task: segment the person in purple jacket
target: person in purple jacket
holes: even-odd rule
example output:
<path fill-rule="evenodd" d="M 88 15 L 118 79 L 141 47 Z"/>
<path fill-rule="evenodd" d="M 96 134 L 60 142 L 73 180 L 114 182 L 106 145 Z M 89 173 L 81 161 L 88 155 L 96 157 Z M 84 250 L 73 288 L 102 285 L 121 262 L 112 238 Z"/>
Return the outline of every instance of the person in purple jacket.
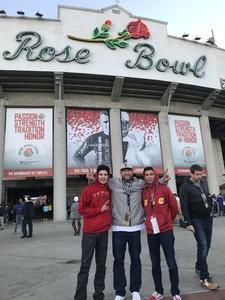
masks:
<path fill-rule="evenodd" d="M 224 198 L 222 194 L 220 192 L 217 196 L 216 200 L 218 204 L 219 208 L 218 216 L 219 214 L 219 216 L 224 215 L 225 215 L 224 204 Z"/>

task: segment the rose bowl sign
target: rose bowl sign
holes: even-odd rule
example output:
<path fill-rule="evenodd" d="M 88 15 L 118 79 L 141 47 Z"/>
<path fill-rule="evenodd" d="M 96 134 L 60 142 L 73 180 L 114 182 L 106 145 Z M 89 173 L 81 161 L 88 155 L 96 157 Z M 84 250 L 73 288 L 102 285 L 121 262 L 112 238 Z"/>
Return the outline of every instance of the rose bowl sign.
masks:
<path fill-rule="evenodd" d="M 11 51 L 7 50 L 3 52 L 3 58 L 6 60 L 13 60 L 25 53 L 26 60 L 32 62 L 36 61 L 49 62 L 55 60 L 60 63 L 72 63 L 85 64 L 90 61 L 91 53 L 89 49 L 83 48 L 75 52 L 69 44 L 62 49 L 58 50 L 51 46 L 47 46 L 41 47 L 43 40 L 39 33 L 32 31 L 24 31 L 16 35 L 16 40 L 19 44 L 15 51 Z M 135 58 L 127 59 L 124 63 L 125 66 L 130 69 L 139 69 L 144 71 L 148 71 L 154 69 L 159 72 L 163 73 L 171 71 L 176 75 L 186 75 L 191 73 L 198 78 L 202 78 L 205 74 L 204 69 L 208 60 L 205 55 L 198 57 L 193 63 L 177 60 L 171 61 L 165 57 L 155 60 L 155 49 L 150 43 L 145 42 L 136 44 L 133 50 L 137 54 Z M 113 22 L 108 18 L 100 27 L 95 27 L 90 38 L 77 36 L 70 34 L 66 35 L 69 39 L 86 43 L 103 43 L 110 49 L 114 51 L 119 48 L 127 48 L 129 44 L 128 41 L 131 39 L 138 39 L 142 38 L 146 40 L 150 37 L 150 32 L 146 24 L 145 25 L 140 18 L 135 21 L 129 22 L 124 29 L 118 32 L 116 36 L 112 37 L 110 34 L 110 30 Z"/>

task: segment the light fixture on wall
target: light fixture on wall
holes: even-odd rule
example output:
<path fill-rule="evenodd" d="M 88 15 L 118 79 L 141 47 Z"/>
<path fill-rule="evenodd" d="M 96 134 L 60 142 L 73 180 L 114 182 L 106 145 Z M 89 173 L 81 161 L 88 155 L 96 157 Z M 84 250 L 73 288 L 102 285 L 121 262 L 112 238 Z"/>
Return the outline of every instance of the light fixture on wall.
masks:
<path fill-rule="evenodd" d="M 6 15 L 6 11 L 2 9 L 0 9 L 0 15 Z"/>
<path fill-rule="evenodd" d="M 17 13 L 18 15 L 23 16 L 25 15 L 25 12 L 21 10 L 18 10 Z"/>
<path fill-rule="evenodd" d="M 185 33 L 181 36 L 184 38 L 188 37 L 190 35 L 187 33 Z"/>
<path fill-rule="evenodd" d="M 206 43 L 210 45 L 215 45 L 215 42 L 213 37 L 211 37 L 207 39 Z"/>
<path fill-rule="evenodd" d="M 211 45 L 217 47 L 216 41 L 215 38 L 213 28 L 211 31 L 211 37 L 210 37 L 206 40 L 206 44 Z"/>
<path fill-rule="evenodd" d="M 198 41 L 202 38 L 198 36 L 197 36 L 193 39 L 196 41 Z"/>
<path fill-rule="evenodd" d="M 36 16 L 40 18 L 43 17 L 43 14 L 38 11 L 35 13 Z"/>

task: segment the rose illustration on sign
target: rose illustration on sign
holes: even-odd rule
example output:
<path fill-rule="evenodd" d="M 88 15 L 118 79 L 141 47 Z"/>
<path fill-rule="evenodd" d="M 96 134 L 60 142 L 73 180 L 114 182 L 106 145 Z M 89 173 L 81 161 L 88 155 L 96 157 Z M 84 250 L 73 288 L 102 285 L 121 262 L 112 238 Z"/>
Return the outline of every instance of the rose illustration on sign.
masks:
<path fill-rule="evenodd" d="M 33 144 L 27 144 L 25 145 L 19 149 L 18 154 L 21 157 L 19 163 L 22 165 L 29 165 L 37 162 L 36 160 L 39 153 L 39 151 L 37 147 L 32 145 Z"/>
<path fill-rule="evenodd" d="M 146 39 L 150 37 L 150 34 L 147 27 L 141 20 L 141 19 L 136 20 L 138 21 L 131 22 L 127 25 L 127 29 L 132 38 L 136 39 L 144 37 L 142 38 Z"/>
<path fill-rule="evenodd" d="M 25 147 L 23 154 L 25 155 L 23 156 L 29 157 L 33 155 L 33 151 L 32 147 L 28 147 L 26 149 Z"/>
<path fill-rule="evenodd" d="M 136 39 L 142 38 L 146 39 L 150 37 L 150 33 L 147 27 L 142 21 L 140 18 L 136 21 L 133 21 L 129 23 L 125 29 L 117 33 L 119 34 L 115 37 L 109 37 L 110 34 L 109 31 L 112 24 L 111 20 L 106 20 L 99 30 L 98 26 L 94 30 L 92 34 L 92 38 L 83 38 L 72 35 L 67 35 L 68 38 L 75 40 L 87 42 L 102 42 L 106 44 L 110 49 L 114 50 L 117 48 L 115 47 L 125 48 L 129 45 L 128 44 L 127 40 L 131 38 Z"/>
<path fill-rule="evenodd" d="M 185 147 L 182 151 L 182 155 L 185 163 L 192 164 L 190 163 L 195 163 L 197 160 L 196 156 L 196 152 L 193 148 L 189 147 Z"/>

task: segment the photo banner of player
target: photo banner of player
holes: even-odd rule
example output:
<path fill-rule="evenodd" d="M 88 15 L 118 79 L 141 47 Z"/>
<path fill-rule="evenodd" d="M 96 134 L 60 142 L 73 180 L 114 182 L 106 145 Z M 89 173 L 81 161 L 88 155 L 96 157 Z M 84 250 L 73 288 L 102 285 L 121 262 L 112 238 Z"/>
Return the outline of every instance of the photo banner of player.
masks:
<path fill-rule="evenodd" d="M 128 164 L 132 165 L 134 169 L 134 173 L 139 174 L 143 172 L 143 168 L 147 166 L 152 166 L 158 173 L 162 173 L 162 161 L 160 140 L 159 136 L 159 132 L 158 115 L 151 113 L 134 112 L 126 111 L 121 111 L 121 127 L 122 139 L 123 157 L 123 161 L 127 161 Z"/>
<path fill-rule="evenodd" d="M 52 109 L 44 108 L 7 108 L 6 115 L 5 147 L 4 150 L 4 178 L 7 179 L 23 178 L 28 177 L 44 177 L 52 176 L 52 120 Z"/>
<path fill-rule="evenodd" d="M 105 110 L 78 109 L 72 108 L 67 110 L 67 171 L 68 175 L 79 175 L 86 174 L 89 170 L 96 171 L 96 167 L 101 164 L 105 164 L 111 168 L 111 146 L 110 135 L 109 112 Z"/>
<path fill-rule="evenodd" d="M 175 171 L 176 174 L 180 175 L 184 175 L 189 174 L 189 169 L 192 164 L 199 164 L 204 170 L 206 173 L 206 166 L 203 146 L 201 133 L 199 119 L 198 117 L 194 117 L 175 115 L 169 115 L 169 122 L 171 141 Z"/>

